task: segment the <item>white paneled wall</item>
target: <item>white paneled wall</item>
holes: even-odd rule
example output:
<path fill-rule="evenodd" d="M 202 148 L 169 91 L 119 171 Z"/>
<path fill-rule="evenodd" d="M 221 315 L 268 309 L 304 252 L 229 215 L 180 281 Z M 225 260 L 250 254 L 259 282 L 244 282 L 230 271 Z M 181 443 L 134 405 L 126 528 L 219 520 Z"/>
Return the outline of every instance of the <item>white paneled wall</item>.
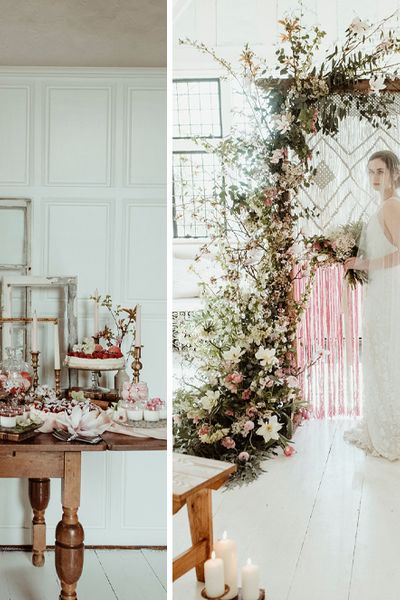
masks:
<path fill-rule="evenodd" d="M 0 197 L 32 199 L 32 275 L 78 275 L 78 295 L 79 337 L 92 334 L 92 304 L 88 299 L 97 287 L 101 294 L 109 293 L 120 305 L 133 306 L 139 301 L 143 307 L 143 379 L 148 382 L 151 394 L 166 397 L 166 191 L 166 73 L 158 69 L 0 69 Z M 83 463 L 81 520 L 85 528 L 87 544 L 157 545 L 166 543 L 166 453 L 143 453 L 85 454 Z M 29 544 L 31 519 L 25 481 L 2 479 L 0 487 L 0 544 Z M 58 291 L 34 292 L 33 303 L 41 315 L 62 315 Z M 52 381 L 52 333 L 49 328 L 40 327 L 42 381 Z M 49 544 L 54 540 L 54 528 L 60 516 L 60 484 L 56 479 L 52 483 L 52 500 L 48 510 Z M 108 319 L 105 311 L 100 317 L 101 325 Z"/>

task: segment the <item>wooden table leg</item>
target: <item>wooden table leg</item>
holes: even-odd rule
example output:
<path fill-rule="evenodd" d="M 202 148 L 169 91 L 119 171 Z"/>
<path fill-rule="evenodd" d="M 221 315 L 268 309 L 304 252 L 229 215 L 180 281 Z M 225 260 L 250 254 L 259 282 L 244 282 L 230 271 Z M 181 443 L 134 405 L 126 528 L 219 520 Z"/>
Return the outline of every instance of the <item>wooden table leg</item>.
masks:
<path fill-rule="evenodd" d="M 193 545 L 204 540 L 206 541 L 206 552 L 207 558 L 211 556 L 213 544 L 212 506 L 211 499 L 211 490 L 207 489 L 202 489 L 187 499 L 187 506 L 192 542 Z M 196 564 L 196 575 L 198 581 L 204 581 L 204 563 Z"/>
<path fill-rule="evenodd" d="M 55 556 L 56 568 L 61 584 L 60 600 L 77 600 L 76 587 L 83 570 L 84 540 L 84 533 L 82 525 L 78 522 L 78 510 L 80 502 L 80 484 L 81 452 L 65 452 L 64 477 L 62 483 L 62 496 L 63 516 L 56 529 Z"/>
<path fill-rule="evenodd" d="M 39 567 L 43 566 L 45 561 L 44 553 L 46 549 L 46 534 L 45 511 L 48 505 L 50 496 L 50 478 L 29 478 L 29 499 L 33 510 L 32 531 L 32 562 L 34 566 Z"/>

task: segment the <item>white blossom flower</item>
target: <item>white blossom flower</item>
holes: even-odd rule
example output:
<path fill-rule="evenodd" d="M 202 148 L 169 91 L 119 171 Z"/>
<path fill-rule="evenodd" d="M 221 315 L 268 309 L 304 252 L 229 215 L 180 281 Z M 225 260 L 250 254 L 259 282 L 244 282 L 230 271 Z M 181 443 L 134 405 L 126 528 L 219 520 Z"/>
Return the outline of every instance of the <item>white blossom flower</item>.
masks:
<path fill-rule="evenodd" d="M 370 78 L 369 83 L 372 92 L 375 93 L 379 94 L 382 90 L 386 88 L 385 81 L 385 77 L 383 74 L 379 74 Z"/>
<path fill-rule="evenodd" d="M 283 160 L 285 156 L 285 152 L 284 148 L 279 148 L 281 149 L 275 149 L 270 158 L 270 162 L 274 164 L 278 164 L 281 160 Z"/>
<path fill-rule="evenodd" d="M 262 420 L 259 421 L 260 427 L 256 430 L 256 434 L 262 436 L 267 444 L 271 439 L 273 440 L 279 440 L 279 431 L 282 427 L 282 424 L 278 423 L 277 416 L 275 415 L 270 417 L 268 421 L 263 422 Z"/>
<path fill-rule="evenodd" d="M 293 121 L 293 115 L 290 113 L 283 113 L 285 114 L 278 115 L 274 115 L 273 120 L 274 125 L 276 129 L 277 130 L 284 134 L 285 133 L 289 130 L 291 125 Z"/>
<path fill-rule="evenodd" d="M 241 356 L 243 355 L 244 351 L 240 346 L 233 346 L 227 351 L 223 351 L 223 356 L 224 360 L 229 361 L 233 363 L 235 363 L 239 362 Z"/>
<path fill-rule="evenodd" d="M 260 361 L 261 365 L 265 367 L 270 366 L 278 362 L 277 358 L 275 357 L 276 349 L 265 348 L 262 346 L 260 346 L 257 351 L 255 355 L 256 359 Z"/>
<path fill-rule="evenodd" d="M 287 384 L 289 388 L 295 388 L 299 387 L 298 379 L 294 376 L 288 376 L 287 379 Z"/>
<path fill-rule="evenodd" d="M 362 35 L 369 27 L 367 22 L 363 21 L 358 17 L 357 17 L 355 18 L 354 18 L 349 27 L 349 28 L 353 34 L 354 33 L 358 35 Z"/>
<path fill-rule="evenodd" d="M 220 393 L 221 392 L 217 391 L 208 390 L 205 395 L 201 398 L 201 402 L 204 409 L 208 411 L 211 411 L 220 397 Z"/>

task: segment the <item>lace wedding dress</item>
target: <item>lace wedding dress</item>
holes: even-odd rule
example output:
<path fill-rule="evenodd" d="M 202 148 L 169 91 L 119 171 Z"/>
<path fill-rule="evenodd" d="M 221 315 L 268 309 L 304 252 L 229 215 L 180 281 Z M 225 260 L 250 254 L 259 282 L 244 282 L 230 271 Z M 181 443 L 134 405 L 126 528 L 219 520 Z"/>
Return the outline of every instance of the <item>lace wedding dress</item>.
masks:
<path fill-rule="evenodd" d="M 363 322 L 362 366 L 363 374 L 363 419 L 354 429 L 345 432 L 344 438 L 373 455 L 395 460 L 400 458 L 400 265 L 382 268 L 369 272 L 369 281 L 365 288 Z M 396 252 L 397 248 L 391 243 L 385 234 L 379 211 L 370 219 L 365 232 L 365 248 L 367 259 L 378 259 Z"/>

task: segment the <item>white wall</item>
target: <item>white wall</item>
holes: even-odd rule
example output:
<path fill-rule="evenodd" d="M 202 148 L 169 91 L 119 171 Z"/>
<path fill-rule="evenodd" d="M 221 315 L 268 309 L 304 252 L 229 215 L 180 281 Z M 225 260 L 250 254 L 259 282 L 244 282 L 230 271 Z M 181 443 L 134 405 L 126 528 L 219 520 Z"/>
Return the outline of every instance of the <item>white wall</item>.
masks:
<path fill-rule="evenodd" d="M 274 60 L 274 44 L 279 43 L 278 33 L 282 30 L 277 22 L 285 15 L 297 10 L 300 3 L 296 0 L 174 0 L 174 63 L 175 75 L 179 76 L 178 70 L 189 70 L 193 72 L 203 69 L 213 68 L 213 63 L 196 52 L 184 46 L 179 46 L 178 40 L 186 38 L 203 42 L 217 50 L 218 54 L 235 62 L 247 41 L 256 53 L 272 61 Z M 304 0 L 303 5 L 305 22 L 309 24 L 317 24 L 328 33 L 326 41 L 328 45 L 343 37 L 345 30 L 356 15 L 375 23 L 400 8 L 400 0 L 383 0 L 379 2 L 366 2 L 362 0 L 333 0 L 329 2 L 322 0 Z"/>
<path fill-rule="evenodd" d="M 139 301 L 143 306 L 143 380 L 148 382 L 151 394 L 165 397 L 166 391 L 166 213 L 165 209 L 166 145 L 166 86 L 165 71 L 160 69 L 22 69 L 0 68 L 0 198 L 31 198 L 33 207 L 32 226 L 32 275 L 78 275 L 78 295 L 79 337 L 92 334 L 91 303 L 88 299 L 96 287 L 103 293 L 109 292 L 120 305 L 134 306 Z M 165 496 L 166 492 L 166 465 L 165 452 L 84 455 L 81 519 L 85 528 L 87 544 L 164 544 L 166 540 Z M 0 544 L 28 544 L 31 515 L 26 498 L 26 481 L 2 480 L 0 487 Z M 60 314 L 58 292 L 34 293 L 33 302 L 41 315 Z M 51 329 L 42 328 L 40 337 L 41 363 L 47 365 L 42 378 L 51 381 L 52 340 Z M 54 540 L 54 528 L 60 516 L 59 481 L 53 480 L 53 500 L 48 511 L 49 543 Z"/>

